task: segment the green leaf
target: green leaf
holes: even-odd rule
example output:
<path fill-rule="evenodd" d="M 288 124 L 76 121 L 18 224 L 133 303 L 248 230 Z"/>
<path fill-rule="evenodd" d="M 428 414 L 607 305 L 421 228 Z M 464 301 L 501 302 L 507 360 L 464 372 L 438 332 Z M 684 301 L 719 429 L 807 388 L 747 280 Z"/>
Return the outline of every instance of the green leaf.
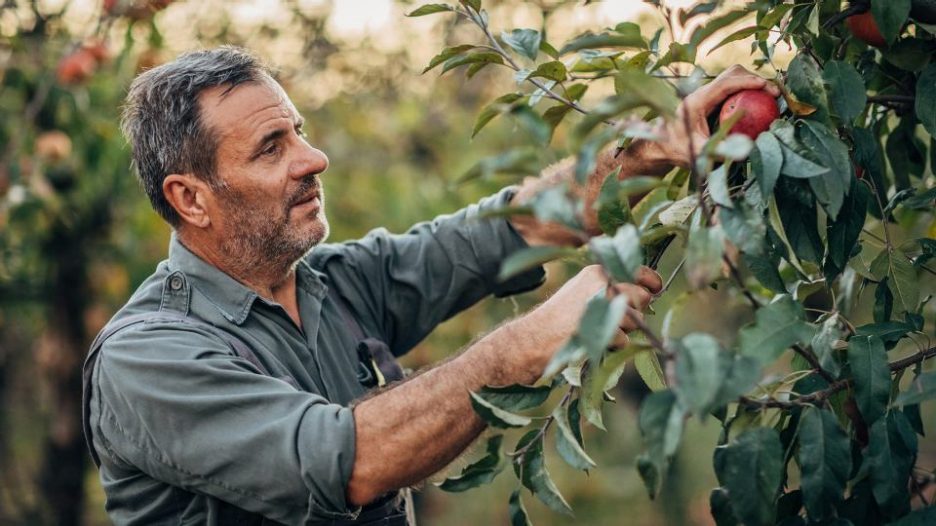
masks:
<path fill-rule="evenodd" d="M 888 286 L 894 298 L 894 305 L 897 309 L 896 313 L 916 311 L 919 301 L 919 293 L 920 289 L 917 280 L 917 271 L 910 260 L 901 252 L 895 249 L 895 253 L 889 253 L 887 258 L 888 264 L 887 270 Z"/>
<path fill-rule="evenodd" d="M 526 129 L 541 146 L 547 146 L 552 134 L 552 127 L 535 111 L 529 105 L 523 104 L 512 106 L 510 115 L 515 118 L 522 128 Z"/>
<path fill-rule="evenodd" d="M 602 232 L 611 235 L 621 226 L 626 223 L 630 215 L 630 209 L 628 201 L 620 197 L 621 182 L 618 178 L 620 171 L 620 165 L 606 176 L 598 195 L 593 206 L 597 212 L 598 222 Z"/>
<path fill-rule="evenodd" d="M 936 63 L 932 63 L 922 71 L 917 82 L 917 86 L 915 100 L 915 108 L 917 116 L 924 127 L 931 136 L 936 137 Z"/>
<path fill-rule="evenodd" d="M 536 77 L 540 77 L 559 82 L 562 82 L 566 80 L 568 72 L 564 64 L 560 61 L 556 60 L 539 64 L 535 70 L 530 74 L 528 78 Z"/>
<path fill-rule="evenodd" d="M 837 218 L 827 223 L 827 249 L 825 269 L 825 273 L 828 283 L 843 271 L 856 245 L 865 222 L 868 207 L 871 197 L 870 191 L 866 185 L 857 183 L 857 179 L 853 178 L 851 191 L 845 200 Z"/>
<path fill-rule="evenodd" d="M 818 220 L 814 200 L 810 191 L 800 182 L 787 179 L 783 179 L 776 189 L 776 205 L 786 238 L 797 257 L 802 260 L 819 263 L 823 252 L 823 244 L 818 231 Z"/>
<path fill-rule="evenodd" d="M 676 63 L 681 63 L 694 64 L 696 61 L 697 47 L 691 44 L 685 44 L 678 42 L 672 42 L 669 46 L 667 53 L 658 60 L 654 65 L 653 70 L 654 70 Z"/>
<path fill-rule="evenodd" d="M 724 249 L 724 232 L 718 225 L 707 228 L 694 224 L 690 230 L 686 254 L 686 268 L 685 273 L 691 288 L 697 290 L 709 285 L 713 281 L 721 276 L 722 260 Z"/>
<path fill-rule="evenodd" d="M 430 63 L 421 73 L 425 73 L 436 67 L 436 66 L 457 55 L 463 54 L 465 52 L 475 48 L 477 46 L 471 45 L 457 45 L 459 46 L 448 47 L 431 59 Z"/>
<path fill-rule="evenodd" d="M 857 327 L 856 332 L 856 336 L 874 336 L 882 340 L 885 345 L 896 343 L 910 332 L 917 330 L 912 324 L 902 321 L 887 321 L 885 322 L 873 323 Z"/>
<path fill-rule="evenodd" d="M 619 228 L 613 238 L 602 236 L 593 238 L 589 244 L 589 250 L 603 266 L 613 280 L 619 282 L 633 282 L 636 273 L 643 262 L 643 252 L 640 242 L 640 236 L 635 226 L 626 223 Z"/>
<path fill-rule="evenodd" d="M 917 437 L 902 412 L 892 411 L 883 418 L 878 419 L 869 429 L 869 443 L 865 456 L 875 502 L 890 515 L 908 512 L 909 504 L 909 493 L 907 489 L 909 477 L 916 458 L 917 450 Z"/>
<path fill-rule="evenodd" d="M 811 347 L 817 357 L 822 368 L 827 371 L 834 377 L 838 377 L 841 371 L 841 365 L 838 360 L 835 345 L 843 338 L 843 333 L 839 325 L 839 319 L 838 315 L 832 315 L 823 322 L 813 338 L 811 342 Z"/>
<path fill-rule="evenodd" d="M 805 125 L 801 129 L 802 142 L 816 155 L 822 164 L 829 169 L 828 173 L 809 179 L 811 188 L 832 219 L 836 218 L 846 195 L 849 191 L 852 181 L 855 177 L 853 168 L 850 160 L 848 148 L 839 138 L 837 134 L 826 126 L 818 122 L 804 121 Z"/>
<path fill-rule="evenodd" d="M 570 426 L 568 410 L 566 406 L 558 405 L 555 409 L 552 414 L 554 421 L 557 425 L 556 440 L 556 449 L 560 456 L 571 466 L 577 469 L 586 470 L 596 465 L 594 461 L 590 458 L 576 438 L 575 434 Z"/>
<path fill-rule="evenodd" d="M 752 13 L 749 8 L 745 7 L 730 11 L 722 15 L 708 18 L 705 25 L 697 27 L 693 32 L 690 38 L 690 44 L 697 46 L 720 30 L 747 16 Z"/>
<path fill-rule="evenodd" d="M 637 370 L 639 375 L 649 389 L 654 392 L 661 391 L 666 388 L 665 377 L 661 366 L 655 353 L 650 351 L 637 354 L 634 358 L 634 365 Z"/>
<path fill-rule="evenodd" d="M 719 221 L 728 239 L 738 247 L 743 253 L 755 256 L 763 256 L 766 252 L 766 237 L 767 229 L 762 216 L 745 203 L 740 201 L 734 208 L 720 208 L 719 213 Z"/>
<path fill-rule="evenodd" d="M 833 112 L 846 124 L 853 122 L 864 110 L 867 103 L 866 87 L 864 81 L 854 66 L 846 62 L 834 60 L 826 61 L 823 71 L 823 78 L 829 87 L 828 96 Z"/>
<path fill-rule="evenodd" d="M 493 427 L 505 429 L 508 428 L 525 427 L 533 421 L 530 417 L 515 414 L 500 408 L 492 404 L 476 393 L 472 392 L 470 394 L 472 406 L 477 414 L 486 422 Z"/>
<path fill-rule="evenodd" d="M 532 526 L 530 522 L 525 508 L 522 502 L 520 494 L 520 490 L 515 490 L 510 494 L 509 503 L 510 526 Z"/>
<path fill-rule="evenodd" d="M 582 413 L 591 424 L 600 429 L 604 430 L 603 417 L 601 411 L 607 391 L 614 388 L 617 384 L 625 370 L 627 360 L 635 354 L 630 348 L 607 353 L 601 359 L 600 366 L 593 367 L 585 378 L 579 405 Z"/>
<path fill-rule="evenodd" d="M 717 155 L 731 160 L 740 161 L 746 160 L 749 156 L 754 146 L 754 142 L 745 135 L 734 133 L 729 135 L 716 146 L 714 152 Z"/>
<path fill-rule="evenodd" d="M 788 295 L 783 294 L 777 296 L 771 303 L 757 310 L 755 323 L 742 329 L 739 334 L 740 354 L 757 359 L 766 364 L 774 361 L 788 348 L 795 343 L 812 340 L 813 330 L 804 320 L 803 306 Z"/>
<path fill-rule="evenodd" d="M 729 208 L 733 207 L 727 182 L 729 164 L 723 164 L 714 170 L 709 174 L 708 185 L 709 195 L 713 201 L 720 206 Z"/>
<path fill-rule="evenodd" d="M 531 204 L 535 217 L 542 222 L 555 222 L 576 229 L 580 227 L 575 202 L 563 185 L 548 188 L 535 195 L 531 200 Z"/>
<path fill-rule="evenodd" d="M 790 4 L 781 4 L 776 6 L 766 13 L 759 23 L 760 27 L 768 29 L 772 28 L 779 23 L 790 10 L 794 8 L 794 5 Z"/>
<path fill-rule="evenodd" d="M 479 12 L 481 9 L 481 0 L 459 0 L 459 2 L 467 8 L 470 8 L 476 12 Z"/>
<path fill-rule="evenodd" d="M 871 12 L 877 24 L 881 34 L 888 43 L 892 43 L 898 37 L 903 26 L 909 17 L 911 6 L 911 0 L 871 0 Z"/>
<path fill-rule="evenodd" d="M 416 17 L 443 12 L 450 12 L 454 11 L 454 7 L 446 4 L 426 4 L 405 15 L 408 17 Z"/>
<path fill-rule="evenodd" d="M 750 26 L 739 29 L 726 37 L 715 46 L 711 50 L 709 53 L 713 52 L 727 44 L 747 38 L 759 32 L 765 30 L 761 27 L 756 25 L 754 26 Z"/>
<path fill-rule="evenodd" d="M 746 525 L 755 526 L 773 526 L 776 512 L 776 500 L 783 474 L 783 451 L 778 433 L 774 429 L 759 427 L 744 432 L 732 443 L 719 447 L 717 452 L 721 457 L 716 470 L 719 482 L 727 490 L 731 506 L 737 519 Z"/>
<path fill-rule="evenodd" d="M 559 52 L 560 55 L 584 49 L 607 48 L 618 48 L 623 47 L 628 48 L 647 49 L 648 45 L 639 33 L 635 35 L 631 32 L 623 34 L 619 33 L 605 33 L 597 34 L 587 33 L 579 36 L 569 41 L 563 46 Z"/>
<path fill-rule="evenodd" d="M 525 98 L 521 93 L 508 93 L 496 99 L 482 109 L 478 116 L 473 128 L 471 137 L 473 138 L 482 128 L 494 118 L 499 115 L 510 111 L 514 104 Z"/>
<path fill-rule="evenodd" d="M 690 409 L 698 416 L 703 417 L 711 410 L 731 362 L 731 357 L 721 347 L 717 340 L 705 333 L 692 333 L 681 339 L 677 345 L 676 376 L 675 390 L 681 404 Z"/>
<path fill-rule="evenodd" d="M 456 55 L 446 60 L 443 64 L 441 74 L 443 74 L 456 67 L 464 65 L 484 63 L 485 64 L 491 63 L 498 64 L 503 64 L 503 58 L 499 53 L 488 51 L 479 51 L 461 55 Z"/>
<path fill-rule="evenodd" d="M 799 461 L 804 502 L 811 520 L 817 521 L 834 515 L 837 506 L 844 500 L 843 493 L 851 471 L 851 455 L 849 437 L 839 425 L 835 416 L 828 410 L 809 407 L 803 411 L 799 426 Z"/>
<path fill-rule="evenodd" d="M 645 455 L 638 459 L 638 469 L 646 485 L 651 498 L 655 496 L 659 488 L 660 477 L 679 446 L 683 429 L 685 412 L 680 406 L 674 393 L 669 390 L 653 392 L 644 399 L 638 417 L 638 425 L 646 450 Z"/>
<path fill-rule="evenodd" d="M 821 71 L 814 59 L 806 53 L 799 53 L 791 62 L 788 68 L 786 85 L 799 101 L 809 104 L 818 110 L 809 117 L 824 122 L 828 117 L 828 99 Z"/>
<path fill-rule="evenodd" d="M 504 32 L 500 35 L 503 42 L 522 55 L 532 60 L 535 60 L 542 41 L 541 33 L 532 29 L 513 29 L 510 33 Z"/>
<path fill-rule="evenodd" d="M 637 101 L 655 110 L 663 116 L 673 116 L 680 101 L 674 90 L 673 86 L 664 80 L 650 75 L 640 70 L 633 68 L 628 68 L 620 71 L 615 77 L 615 89 L 617 93 L 623 93 Z"/>
<path fill-rule="evenodd" d="M 502 282 L 534 268 L 540 267 L 545 263 L 558 259 L 575 256 L 577 252 L 575 249 L 567 247 L 549 246 L 534 246 L 512 253 L 502 264 L 501 269 L 497 279 Z"/>
<path fill-rule="evenodd" d="M 871 424 L 875 422 L 883 415 L 888 403 L 890 388 L 890 371 L 888 365 L 886 351 L 883 344 L 879 338 L 872 336 L 854 336 L 848 340 L 848 358 L 853 378 L 856 403 L 865 422 Z"/>
<path fill-rule="evenodd" d="M 911 384 L 906 391 L 900 393 L 893 402 L 893 405 L 898 407 L 917 404 L 929 400 L 936 398 L 936 371 L 923 373 L 916 376 Z"/>
<path fill-rule="evenodd" d="M 504 435 L 495 435 L 488 439 L 486 450 L 487 454 L 477 461 L 465 467 L 458 476 L 446 478 L 442 483 L 435 484 L 442 490 L 448 492 L 462 492 L 491 482 L 503 469 L 501 448 Z"/>
<path fill-rule="evenodd" d="M 936 523 L 936 506 L 931 505 L 927 507 L 918 509 L 903 517 L 896 521 L 888 523 L 888 526 L 930 526 Z"/>
<path fill-rule="evenodd" d="M 765 200 L 773 193 L 773 189 L 780 174 L 783 163 L 783 153 L 779 140 L 771 132 L 762 132 L 755 141 L 756 147 L 751 156 L 752 168 Z"/>
<path fill-rule="evenodd" d="M 529 446 L 519 459 L 519 466 L 520 478 L 522 484 L 531 491 L 541 501 L 554 511 L 568 515 L 572 514 L 571 508 L 555 486 L 546 468 L 543 450 L 543 436 L 533 439 L 531 433 L 537 434 L 539 430 L 533 430 L 522 438 L 518 444 L 518 448 Z"/>
<path fill-rule="evenodd" d="M 786 120 L 778 119 L 771 124 L 770 131 L 779 141 L 783 152 L 784 162 L 781 170 L 782 174 L 792 178 L 801 179 L 816 177 L 827 173 L 830 169 L 818 163 L 818 158 L 810 149 L 803 145 L 797 137 L 796 128 Z"/>
<path fill-rule="evenodd" d="M 496 407 L 509 411 L 523 411 L 537 407 L 547 400 L 551 392 L 551 387 L 547 385 L 539 386 L 533 386 L 518 384 L 506 386 L 484 386 L 476 393 L 482 398 Z"/>
<path fill-rule="evenodd" d="M 537 150 L 532 149 L 514 149 L 500 155 L 483 159 L 458 178 L 454 183 L 459 184 L 481 177 L 489 177 L 499 173 L 510 174 L 533 174 L 538 172 L 539 167 Z"/>
<path fill-rule="evenodd" d="M 628 308 L 627 299 L 623 294 L 618 295 L 611 299 L 606 298 L 604 290 L 602 290 L 588 301 L 576 335 L 577 339 L 584 348 L 593 364 L 597 365 L 616 334 L 620 329 L 620 324 Z"/>
<path fill-rule="evenodd" d="M 720 488 L 715 488 L 711 491 L 709 501 L 711 514 L 717 526 L 738 526 L 730 505 L 730 498 L 726 489 Z"/>
<path fill-rule="evenodd" d="M 716 409 L 725 404 L 736 400 L 740 396 L 753 389 L 762 376 L 762 368 L 759 361 L 751 357 L 732 354 L 726 362 L 727 367 L 722 384 L 711 406 Z"/>

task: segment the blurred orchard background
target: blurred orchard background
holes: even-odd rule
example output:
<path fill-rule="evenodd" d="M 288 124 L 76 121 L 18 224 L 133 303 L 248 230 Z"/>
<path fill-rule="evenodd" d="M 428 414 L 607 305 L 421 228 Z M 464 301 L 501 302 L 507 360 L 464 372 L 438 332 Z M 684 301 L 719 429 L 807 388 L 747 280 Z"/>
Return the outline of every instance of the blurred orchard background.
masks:
<path fill-rule="evenodd" d="M 405 18 L 416 5 L 392 0 L 201 1 L 139 0 L 3 0 L 0 4 L 0 516 L 0 524 L 106 524 L 103 496 L 80 433 L 80 367 L 89 341 L 166 253 L 169 230 L 152 210 L 129 169 L 129 151 L 118 129 L 119 107 L 133 75 L 188 50 L 230 43 L 249 47 L 278 69 L 278 78 L 306 118 L 310 143 L 328 153 L 332 165 L 324 177 L 333 241 L 355 238 L 380 225 L 398 232 L 418 221 L 459 208 L 510 183 L 511 179 L 488 179 L 458 187 L 451 182 L 479 160 L 531 140 L 507 119 L 494 121 L 475 140 L 469 135 L 478 110 L 498 94 L 510 90 L 514 80 L 500 68 L 488 68 L 467 81 L 462 71 L 420 74 L 434 54 L 444 46 L 478 41 L 477 27 L 453 17 Z M 586 476 L 552 458 L 553 477 L 576 511 L 576 524 L 710 524 L 708 494 L 716 484 L 710 453 L 718 431 L 717 421 L 703 426 L 693 420 L 659 498 L 650 502 L 633 464 L 641 448 L 636 425 L 636 406 L 647 391 L 636 375 L 627 374 L 606 420 L 608 433 L 585 429 L 590 452 L 600 467 Z M 546 28 L 555 42 L 625 21 L 639 22 L 643 35 L 652 35 L 665 21 L 641 0 L 583 2 L 494 0 L 484 2 L 496 30 L 517 27 Z M 553 264 L 546 287 L 515 299 L 487 301 L 446 323 L 404 360 L 415 369 L 448 355 L 500 322 L 538 302 L 575 269 L 565 264 Z M 503 476 L 492 485 L 461 494 L 445 494 L 429 483 L 417 495 L 421 524 L 508 524 L 505 500 L 511 477 Z M 749 44 L 741 41 L 699 55 L 699 65 L 713 75 L 734 62 L 750 66 Z M 737 328 L 736 313 L 714 292 L 697 307 L 712 332 L 722 323 Z M 526 505 L 538 525 L 569 523 L 531 498 Z M 562 157 L 562 136 L 540 161 L 544 166 Z M 793 51 L 783 48 L 774 62 L 784 66 Z M 673 7 L 691 5 L 689 0 L 668 0 Z M 676 282 L 669 297 L 677 297 L 681 284 Z M 650 315 L 651 326 L 663 323 Z"/>

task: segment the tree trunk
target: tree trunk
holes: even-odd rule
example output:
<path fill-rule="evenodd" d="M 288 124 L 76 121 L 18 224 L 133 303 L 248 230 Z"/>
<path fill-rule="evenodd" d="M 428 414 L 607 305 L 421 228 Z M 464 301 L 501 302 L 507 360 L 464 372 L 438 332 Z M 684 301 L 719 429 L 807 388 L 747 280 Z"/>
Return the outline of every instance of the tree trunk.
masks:
<path fill-rule="evenodd" d="M 81 368 L 88 344 L 84 318 L 88 303 L 89 293 L 86 256 L 82 244 L 88 241 L 67 228 L 59 228 L 53 233 L 47 246 L 49 260 L 55 262 L 49 282 L 49 303 L 48 326 L 38 345 L 36 356 L 40 375 L 48 392 L 50 425 L 39 480 L 43 499 L 49 507 L 51 523 L 63 526 L 76 526 L 82 524 L 84 503 L 84 477 L 87 455 L 82 431 L 81 410 L 82 376 Z"/>

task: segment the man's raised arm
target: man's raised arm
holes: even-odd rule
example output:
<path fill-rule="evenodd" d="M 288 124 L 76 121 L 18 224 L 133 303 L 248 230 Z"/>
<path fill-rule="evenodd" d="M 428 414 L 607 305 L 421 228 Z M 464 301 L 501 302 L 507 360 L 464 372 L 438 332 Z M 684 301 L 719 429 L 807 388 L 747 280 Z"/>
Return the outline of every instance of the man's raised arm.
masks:
<path fill-rule="evenodd" d="M 485 424 L 473 411 L 468 393 L 487 385 L 530 384 L 538 379 L 552 356 L 574 331 L 587 301 L 607 285 L 607 278 L 599 266 L 589 266 L 582 270 L 543 304 L 526 315 L 503 325 L 474 344 L 459 355 L 397 386 L 362 401 L 353 408 L 355 427 L 355 446 L 354 465 L 347 490 L 347 500 L 350 505 L 364 505 L 388 491 L 417 483 L 443 468 L 465 449 L 484 428 Z M 628 296 L 632 307 L 642 311 L 662 285 L 659 275 L 645 268 L 635 284 L 618 285 L 619 290 Z M 623 330 L 633 329 L 633 323 L 626 319 L 620 323 Z"/>

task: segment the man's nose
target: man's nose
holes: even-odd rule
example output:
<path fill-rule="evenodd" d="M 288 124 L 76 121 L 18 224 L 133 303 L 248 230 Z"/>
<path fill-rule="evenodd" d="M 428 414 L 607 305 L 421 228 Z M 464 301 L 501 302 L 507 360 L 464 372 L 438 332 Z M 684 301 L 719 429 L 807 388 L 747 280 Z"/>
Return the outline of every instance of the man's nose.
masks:
<path fill-rule="evenodd" d="M 327 155 L 322 151 L 310 146 L 306 145 L 302 155 L 291 163 L 289 170 L 289 177 L 299 179 L 311 175 L 319 174 L 327 170 L 329 163 Z"/>

